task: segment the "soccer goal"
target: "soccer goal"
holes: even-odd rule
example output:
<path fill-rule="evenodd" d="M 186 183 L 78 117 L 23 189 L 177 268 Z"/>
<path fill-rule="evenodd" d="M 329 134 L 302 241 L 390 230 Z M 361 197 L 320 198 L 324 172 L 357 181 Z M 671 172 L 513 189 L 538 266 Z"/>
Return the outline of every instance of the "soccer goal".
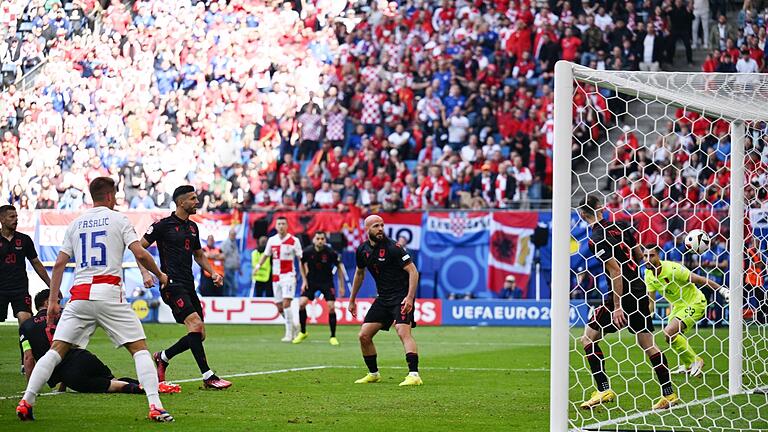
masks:
<path fill-rule="evenodd" d="M 768 203 L 768 76 L 759 74 L 735 74 L 599 71 L 562 61 L 555 67 L 554 123 L 553 268 L 572 269 L 552 273 L 551 403 L 550 412 L 551 431 L 582 430 L 647 431 L 768 431 L 768 349 L 764 301 L 766 240 L 749 217 Z M 599 347 L 603 371 L 615 396 L 585 410 L 582 405 L 596 389 L 595 363 L 589 359 L 582 338 L 589 323 L 576 312 L 588 308 L 593 313 L 612 292 L 604 264 L 594 255 L 588 243 L 591 229 L 578 215 L 577 208 L 585 196 L 598 196 L 607 223 L 622 220 L 641 245 L 653 247 L 664 262 L 676 262 L 687 279 L 699 275 L 715 283 L 696 284 L 706 300 L 704 310 L 681 310 L 679 301 L 653 295 L 654 344 L 664 355 L 678 402 L 670 409 L 652 409 L 662 395 L 660 359 L 644 351 L 628 329 L 602 336 Z M 696 228 L 708 235 L 710 244 L 699 255 L 685 245 L 685 235 Z M 684 349 L 676 337 L 668 338 L 662 330 L 684 315 L 688 317 Z M 643 256 L 638 261 L 641 278 L 648 266 Z M 704 362 L 699 371 L 689 363 L 694 358 Z M 718 289 L 718 285 L 730 289 L 729 299 Z"/>

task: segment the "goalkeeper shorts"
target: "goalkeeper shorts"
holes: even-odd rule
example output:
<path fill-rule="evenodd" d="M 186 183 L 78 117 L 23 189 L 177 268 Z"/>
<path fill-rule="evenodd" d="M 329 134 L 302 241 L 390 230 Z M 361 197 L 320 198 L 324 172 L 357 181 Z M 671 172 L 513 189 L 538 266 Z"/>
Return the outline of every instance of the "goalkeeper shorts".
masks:
<path fill-rule="evenodd" d="M 704 318 L 707 306 L 706 298 L 702 300 L 692 305 L 687 304 L 673 305 L 672 310 L 668 318 L 670 321 L 674 318 L 681 320 L 685 326 L 683 333 L 687 332 L 690 329 L 694 328 L 699 321 Z"/>

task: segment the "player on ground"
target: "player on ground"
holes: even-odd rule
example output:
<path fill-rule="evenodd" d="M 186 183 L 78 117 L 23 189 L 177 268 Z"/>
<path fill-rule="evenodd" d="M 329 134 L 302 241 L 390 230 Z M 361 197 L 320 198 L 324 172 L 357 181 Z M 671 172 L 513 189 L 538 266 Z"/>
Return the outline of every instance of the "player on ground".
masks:
<path fill-rule="evenodd" d="M 89 189 L 93 202 L 93 208 L 87 210 L 70 224 L 66 230 L 62 246 L 53 268 L 47 315 L 48 322 L 54 323 L 61 310 L 59 303 L 60 286 L 65 268 L 71 257 L 75 259 L 74 284 L 70 290 L 70 300 L 58 323 L 51 347 L 38 361 L 29 379 L 27 388 L 16 409 L 18 417 L 22 420 L 34 420 L 33 409 L 38 392 L 49 378 L 73 345 L 86 346 L 96 326 L 103 328 L 114 344 L 126 347 L 133 357 L 139 381 L 145 390 L 149 403 L 149 418 L 154 421 L 165 422 L 173 421 L 173 417 L 164 410 L 158 394 L 157 373 L 146 344 L 144 331 L 132 308 L 125 301 L 125 294 L 122 284 L 122 271 L 123 255 L 127 245 L 137 260 L 159 278 L 162 287 L 169 281 L 167 275 L 158 269 L 151 256 L 140 244 L 134 229 L 126 216 L 113 210 L 116 203 L 116 191 L 114 179 L 107 177 L 99 177 L 90 182 Z"/>
<path fill-rule="evenodd" d="M 314 300 L 317 291 L 321 292 L 327 303 L 329 317 L 330 335 L 330 345 L 339 346 L 336 336 L 336 319 L 335 304 L 336 294 L 333 284 L 333 273 L 335 268 L 337 275 L 339 292 L 344 296 L 344 274 L 339 255 L 326 243 L 327 239 L 324 231 L 317 231 L 313 238 L 313 245 L 303 250 L 301 261 L 303 272 L 306 276 L 302 283 L 299 311 L 300 332 L 293 341 L 294 345 L 300 343 L 307 338 L 306 323 L 307 319 L 306 306 L 308 302 Z"/>
<path fill-rule="evenodd" d="M 670 303 L 672 310 L 668 317 L 668 323 L 663 332 L 666 341 L 678 355 L 680 367 L 672 373 L 689 373 L 693 376 L 699 376 L 702 372 L 704 365 L 704 360 L 693 351 L 684 335 L 688 330 L 693 328 L 705 315 L 707 304 L 707 298 L 697 287 L 705 284 L 728 300 L 730 294 L 728 289 L 709 279 L 692 272 L 681 264 L 670 261 L 661 261 L 657 246 L 646 247 L 644 255 L 646 262 L 645 281 L 650 302 L 650 313 L 654 313 L 654 306 L 655 296 L 657 292 Z"/>
<path fill-rule="evenodd" d="M 177 323 L 185 325 L 188 333 L 166 350 L 154 353 L 153 358 L 157 366 L 158 377 L 160 381 L 166 381 L 166 371 L 172 358 L 190 349 L 202 375 L 204 387 L 212 389 L 225 389 L 233 385 L 228 381 L 219 378 L 209 367 L 203 345 L 205 338 L 205 330 L 202 307 L 195 289 L 192 267 L 192 258 L 206 272 L 211 275 L 214 283 L 220 287 L 223 283 L 223 277 L 215 272 L 201 247 L 198 228 L 195 222 L 190 220 L 190 215 L 195 214 L 199 203 L 197 194 L 192 185 L 184 185 L 176 188 L 172 197 L 177 207 L 171 215 L 156 222 L 150 226 L 140 242 L 143 247 L 147 248 L 153 243 L 157 242 L 160 260 L 161 269 L 168 274 L 169 280 L 167 285 L 161 288 L 162 299 L 170 308 Z M 151 287 L 154 283 L 152 275 L 140 266 L 146 287 Z"/>
<path fill-rule="evenodd" d="M 69 388 L 81 393 L 113 393 L 146 394 L 138 381 L 132 378 L 124 378 L 116 379 L 109 368 L 93 354 L 85 349 L 71 348 L 62 361 L 54 370 L 52 376 L 48 382 L 50 387 L 54 387 L 57 383 L 61 383 L 59 391 L 64 391 Z M 47 315 L 48 299 L 51 291 L 46 289 L 38 293 L 33 300 L 38 311 L 37 315 L 24 323 L 19 327 L 20 340 L 24 349 L 24 358 L 28 381 L 35 364 L 50 348 L 55 325 L 48 326 Z M 159 383 L 159 393 L 177 393 L 181 391 L 180 385 Z"/>
<path fill-rule="evenodd" d="M 580 217 L 592 227 L 589 242 L 591 251 L 602 262 L 612 290 L 603 300 L 603 305 L 596 308 L 582 338 L 582 343 L 597 389 L 588 400 L 581 404 L 581 409 L 589 409 L 601 404 L 613 401 L 617 395 L 610 387 L 604 366 L 604 356 L 598 344 L 605 334 L 614 333 L 628 325 L 629 331 L 635 334 L 637 342 L 649 358 L 662 389 L 662 396 L 652 409 L 667 409 L 676 404 L 679 400 L 672 386 L 666 358 L 655 344 L 653 334 L 654 329 L 650 312 L 650 303 L 646 290 L 645 284 L 640 276 L 638 264 L 642 259 L 642 253 L 637 243 L 635 229 L 623 222 L 608 222 L 602 218 L 603 207 L 596 196 L 591 195 L 584 198 L 579 207 Z"/>
<path fill-rule="evenodd" d="M 356 298 L 365 276 L 366 267 L 375 280 L 378 295 L 366 315 L 359 334 L 360 345 L 364 360 L 369 370 L 368 375 L 354 382 L 358 384 L 376 383 L 381 380 L 377 364 L 377 354 L 373 339 L 379 330 L 388 331 L 393 323 L 405 349 L 409 373 L 399 386 L 423 385 L 418 372 L 418 349 L 410 329 L 416 325 L 414 317 L 414 304 L 419 274 L 408 253 L 384 234 L 384 223 L 382 218 L 376 215 L 371 215 L 364 220 L 368 239 L 357 248 L 356 255 L 356 268 L 350 296 L 348 309 L 353 316 L 357 317 Z"/>
<path fill-rule="evenodd" d="M 295 258 L 301 259 L 303 251 L 299 239 L 288 233 L 288 223 L 285 217 L 281 216 L 276 219 L 277 234 L 269 238 L 264 252 L 256 267 L 255 271 L 259 270 L 268 257 L 272 258 L 273 289 L 278 310 L 282 313 L 285 320 L 285 335 L 280 341 L 287 342 L 292 342 L 297 333 L 294 325 L 291 304 L 295 294 L 296 286 Z M 303 281 L 307 278 L 304 267 L 300 266 Z"/>
<path fill-rule="evenodd" d="M 9 303 L 11 304 L 14 315 L 17 319 L 20 326 L 32 316 L 31 299 L 29 292 L 29 280 L 27 275 L 25 259 L 30 261 L 33 268 L 40 278 L 45 282 L 46 286 L 50 286 L 50 278 L 45 268 L 38 258 L 32 239 L 25 234 L 16 231 L 18 223 L 18 215 L 16 209 L 13 205 L 2 205 L 0 211 L 0 322 L 5 321 Z M 23 348 L 21 360 L 23 364 Z"/>

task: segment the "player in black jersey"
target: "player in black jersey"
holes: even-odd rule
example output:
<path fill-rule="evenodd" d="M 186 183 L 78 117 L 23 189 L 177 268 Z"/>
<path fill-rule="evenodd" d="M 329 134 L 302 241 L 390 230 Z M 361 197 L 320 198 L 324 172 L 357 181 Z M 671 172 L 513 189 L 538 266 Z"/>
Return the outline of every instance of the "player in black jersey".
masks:
<path fill-rule="evenodd" d="M 202 306 L 195 289 L 192 267 L 193 258 L 202 269 L 212 275 L 213 283 L 220 287 L 223 283 L 223 277 L 215 272 L 201 247 L 198 228 L 195 222 L 190 220 L 190 216 L 196 213 L 199 202 L 197 194 L 191 185 L 177 187 L 172 196 L 177 208 L 171 215 L 156 222 L 150 226 L 141 241 L 143 247 L 148 248 L 152 243 L 157 242 L 162 271 L 168 275 L 170 283 L 161 290 L 162 300 L 170 307 L 176 322 L 186 326 L 188 333 L 172 346 L 164 351 L 156 352 L 153 356 L 157 365 L 158 377 L 161 382 L 165 380 L 165 374 L 171 358 L 189 349 L 192 353 L 203 376 L 204 388 L 223 389 L 230 387 L 231 383 L 216 376 L 208 365 L 203 345 L 205 334 Z M 140 266 L 146 287 L 150 287 L 155 283 L 152 275 Z"/>
<path fill-rule="evenodd" d="M 122 378 L 116 379 L 109 368 L 93 354 L 85 349 L 71 348 L 54 370 L 47 384 L 52 388 L 60 382 L 59 392 L 69 388 L 81 393 L 116 393 L 145 394 L 138 381 L 132 378 Z M 35 306 L 38 311 L 36 315 L 22 324 L 19 329 L 20 340 L 24 350 L 24 358 L 27 381 L 36 363 L 50 348 L 56 325 L 48 326 L 47 311 L 50 290 L 46 289 L 38 293 L 34 299 Z M 158 389 L 160 393 L 178 393 L 181 389 L 179 385 L 162 383 Z"/>
<path fill-rule="evenodd" d="M 327 239 L 324 231 L 317 231 L 313 237 L 313 245 L 304 249 L 301 260 L 301 264 L 307 277 L 302 281 L 299 314 L 300 332 L 291 343 L 298 344 L 307 338 L 306 325 L 307 318 L 306 305 L 315 298 L 315 294 L 319 291 L 323 296 L 327 303 L 331 336 L 329 341 L 334 347 L 339 345 L 336 335 L 336 315 L 335 308 L 336 292 L 334 288 L 333 277 L 334 270 L 336 270 L 340 295 L 344 296 L 344 269 L 341 263 L 339 255 L 326 243 Z"/>
<path fill-rule="evenodd" d="M 604 367 L 604 356 L 598 344 L 605 334 L 614 333 L 628 325 L 629 330 L 636 335 L 637 342 L 649 358 L 662 389 L 662 398 L 654 405 L 653 409 L 667 409 L 676 404 L 679 400 L 672 386 L 667 362 L 665 356 L 654 343 L 652 317 L 645 284 L 640 274 L 639 264 L 642 259 L 642 253 L 636 239 L 637 234 L 634 228 L 627 223 L 606 221 L 603 217 L 603 209 L 599 199 L 593 195 L 584 197 L 579 207 L 579 216 L 590 225 L 591 231 L 589 245 L 592 252 L 603 264 L 606 276 L 612 288 L 604 300 L 602 306 L 596 308 L 582 338 L 582 343 L 597 389 L 588 400 L 581 404 L 581 409 L 590 409 L 598 405 L 615 400 L 616 394 L 610 387 Z"/>
<path fill-rule="evenodd" d="M 16 209 L 13 205 L 2 205 L 0 209 L 0 322 L 5 321 L 9 303 L 20 326 L 33 315 L 31 305 L 32 301 L 29 291 L 29 280 L 27 275 L 25 259 L 29 260 L 34 270 L 47 286 L 50 286 L 50 278 L 45 268 L 39 259 L 31 238 L 25 234 L 16 231 L 18 223 L 18 215 Z M 22 369 L 23 371 L 23 349 L 20 345 Z"/>
<path fill-rule="evenodd" d="M 423 385 L 418 373 L 418 352 L 416 343 L 411 333 L 411 328 L 415 327 L 414 304 L 419 274 L 408 253 L 384 234 L 384 223 L 382 218 L 376 215 L 371 215 L 365 219 L 365 228 L 367 235 L 367 240 L 359 246 L 356 252 L 356 269 L 352 286 L 348 310 L 356 317 L 357 310 L 356 298 L 365 276 L 366 267 L 375 281 L 378 295 L 366 315 L 359 334 L 360 345 L 364 360 L 369 370 L 368 374 L 354 383 L 360 384 L 373 383 L 381 381 L 377 365 L 377 354 L 373 339 L 379 330 L 388 331 L 393 323 L 405 349 L 409 374 L 399 386 Z"/>
<path fill-rule="evenodd" d="M 31 304 L 32 300 L 29 294 L 29 280 L 27 275 L 25 259 L 29 261 L 35 271 L 48 287 L 50 283 L 50 278 L 45 268 L 38 258 L 33 241 L 28 235 L 16 231 L 18 223 L 18 215 L 16 209 L 13 205 L 2 205 L 0 211 L 0 322 L 5 321 L 9 303 L 20 325 L 32 316 Z"/>

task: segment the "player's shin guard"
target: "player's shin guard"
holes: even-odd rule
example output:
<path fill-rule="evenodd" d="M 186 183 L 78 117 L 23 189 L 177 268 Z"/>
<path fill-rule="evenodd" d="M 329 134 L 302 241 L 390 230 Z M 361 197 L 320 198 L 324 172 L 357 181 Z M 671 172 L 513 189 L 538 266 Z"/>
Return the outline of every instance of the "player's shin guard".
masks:
<path fill-rule="evenodd" d="M 162 359 L 167 362 L 178 354 L 182 353 L 190 348 L 188 335 L 186 335 L 179 339 L 174 345 L 167 349 L 162 352 Z"/>
<path fill-rule="evenodd" d="M 674 351 L 678 354 L 679 358 L 681 364 L 688 367 L 694 362 L 696 357 L 696 353 L 692 349 L 689 344 L 687 340 L 682 334 L 678 334 L 672 339 L 670 344 Z"/>
<path fill-rule="evenodd" d="M 365 363 L 368 368 L 370 373 L 377 373 L 378 371 L 377 360 L 377 354 L 367 356 L 363 356 Z"/>
<path fill-rule="evenodd" d="M 597 343 L 593 343 L 584 347 L 586 357 L 590 367 L 596 386 L 597 390 L 602 391 L 608 390 L 610 387 L 608 378 L 604 370 L 604 355 Z"/>
<path fill-rule="evenodd" d="M 198 332 L 189 332 L 188 335 L 189 345 L 193 355 L 199 368 L 201 373 L 205 374 L 211 370 L 208 364 L 203 345 L 202 337 L 202 333 Z"/>
<path fill-rule="evenodd" d="M 337 319 L 335 311 L 331 311 L 330 313 L 329 311 L 329 328 L 330 326 L 331 337 L 336 337 L 336 333 Z"/>
<path fill-rule="evenodd" d="M 418 373 L 418 355 L 419 354 L 410 352 L 405 355 L 409 370 L 410 373 Z"/>
<path fill-rule="evenodd" d="M 674 392 L 670 378 L 670 374 L 666 358 L 661 351 L 649 356 L 653 369 L 662 388 L 662 395 L 667 396 Z"/>
<path fill-rule="evenodd" d="M 34 369 L 31 375 L 26 389 L 23 398 L 27 402 L 31 405 L 35 405 L 36 397 L 39 391 L 51 376 L 55 368 L 60 364 L 62 359 L 58 352 L 50 349 L 36 364 Z"/>
<path fill-rule="evenodd" d="M 300 308 L 299 313 L 299 321 L 300 323 L 301 333 L 306 333 L 306 329 L 307 313 L 305 308 Z"/>
<path fill-rule="evenodd" d="M 145 390 L 149 404 L 162 409 L 162 404 L 159 397 L 159 393 L 158 389 L 159 385 L 156 369 L 151 355 L 148 350 L 141 350 L 133 354 L 138 379 L 141 385 Z"/>

